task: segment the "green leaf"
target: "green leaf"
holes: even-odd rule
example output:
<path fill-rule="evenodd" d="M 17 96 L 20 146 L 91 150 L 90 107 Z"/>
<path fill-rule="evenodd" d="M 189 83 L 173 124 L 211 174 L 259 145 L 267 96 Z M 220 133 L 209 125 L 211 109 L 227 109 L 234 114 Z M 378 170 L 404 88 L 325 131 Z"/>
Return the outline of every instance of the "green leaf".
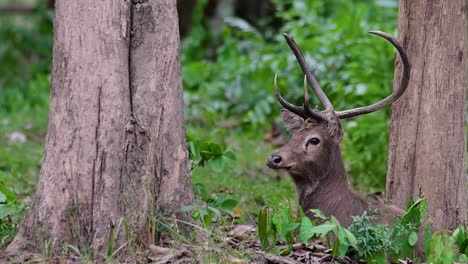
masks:
<path fill-rule="evenodd" d="M 345 256 L 348 250 L 349 246 L 347 243 L 340 240 L 336 240 L 333 245 L 332 248 L 332 252 L 334 256 Z"/>
<path fill-rule="evenodd" d="M 207 214 L 203 216 L 203 222 L 205 226 L 206 227 L 210 227 L 212 223 L 212 216 L 209 214 Z"/>
<path fill-rule="evenodd" d="M 226 209 L 232 210 L 238 203 L 238 201 L 234 199 L 226 199 L 226 201 L 225 199 L 221 205 L 221 208 Z"/>
<path fill-rule="evenodd" d="M 404 224 L 411 223 L 419 226 L 420 224 L 423 220 L 425 216 L 427 205 L 427 201 L 424 199 L 419 199 L 415 202 L 410 206 L 409 206 L 404 215 L 402 218 L 402 223 Z"/>
<path fill-rule="evenodd" d="M 285 226 L 285 230 L 287 230 L 289 232 L 295 231 L 300 225 L 299 223 L 289 223 Z"/>
<path fill-rule="evenodd" d="M 0 191 L 0 203 L 6 203 L 7 201 L 7 197 L 4 193 Z"/>
<path fill-rule="evenodd" d="M 452 234 L 453 239 L 454 237 L 455 243 L 458 247 L 460 252 L 468 255 L 468 233 L 466 229 L 462 226 L 460 227 L 458 227 Z"/>
<path fill-rule="evenodd" d="M 424 238 L 423 245 L 425 254 L 428 254 L 430 249 L 430 243 L 433 233 L 432 228 L 430 224 L 426 224 L 426 226 L 424 231 L 423 240 Z"/>
<path fill-rule="evenodd" d="M 307 217 L 303 217 L 301 222 L 300 233 L 300 238 L 302 243 L 307 244 L 308 244 L 309 239 L 311 239 L 312 238 L 314 234 L 312 231 L 313 225 L 311 220 Z"/>
<path fill-rule="evenodd" d="M 262 248 L 265 249 L 269 246 L 268 233 L 269 226 L 270 222 L 269 220 L 270 216 L 267 208 L 262 208 L 259 212 L 257 218 L 257 231 Z"/>
<path fill-rule="evenodd" d="M 218 217 L 222 217 L 220 216 L 222 215 L 220 210 L 215 207 L 211 206 L 207 206 L 207 209 L 213 213 Z"/>
<path fill-rule="evenodd" d="M 5 203 L 6 201 L 10 202 L 14 202 L 18 201 L 17 197 L 16 197 L 15 193 L 14 193 L 6 187 L 1 184 L 0 185 L 0 191 L 6 198 Z"/>
<path fill-rule="evenodd" d="M 224 162 L 222 158 L 223 157 L 216 157 L 209 161 L 210 162 L 214 171 L 218 172 L 218 173 L 223 171 L 224 166 Z"/>
<path fill-rule="evenodd" d="M 317 234 L 323 236 L 327 234 L 331 231 L 336 227 L 336 224 L 326 223 L 316 226 L 314 226 L 311 230 L 312 233 Z"/>
<path fill-rule="evenodd" d="M 196 220 L 195 221 L 199 219 L 200 219 L 201 215 L 201 212 L 197 210 L 196 212 L 195 210 L 192 214 L 192 219 Z"/>
<path fill-rule="evenodd" d="M 206 202 L 207 201 L 212 198 L 210 193 L 204 185 L 199 183 L 195 183 L 194 185 L 193 183 L 194 194 L 201 197 L 202 200 Z"/>
<path fill-rule="evenodd" d="M 223 154 L 223 149 L 221 145 L 214 143 L 209 143 L 209 151 L 214 154 L 214 155 L 219 156 Z"/>
<path fill-rule="evenodd" d="M 190 87 L 190 88 L 194 88 L 202 83 L 208 77 L 210 73 L 209 71 L 209 67 L 207 67 L 206 63 L 201 61 L 196 61 L 194 62 L 188 63 L 183 66 L 185 67 L 182 67 L 183 71 L 183 76 L 184 84 Z"/>
<path fill-rule="evenodd" d="M 339 240 L 346 241 L 346 243 L 354 247 L 358 246 L 357 245 L 357 240 L 355 236 L 347 229 L 341 226 L 337 226 L 338 236 Z"/>
<path fill-rule="evenodd" d="M 412 246 L 413 246 L 417 243 L 418 237 L 417 233 L 413 231 L 409 236 L 408 239 L 409 244 Z"/>
<path fill-rule="evenodd" d="M 318 209 L 310 209 L 311 212 L 314 213 L 315 217 L 325 220 L 329 219 L 327 218 L 329 217 L 326 217 L 324 213 Z"/>
<path fill-rule="evenodd" d="M 200 148 L 198 144 L 192 141 L 191 141 L 188 143 L 189 147 L 189 151 L 191 160 L 196 161 L 200 160 L 201 159 Z"/>
<path fill-rule="evenodd" d="M 370 264 L 386 264 L 388 263 L 388 259 L 386 254 L 384 253 L 386 252 L 381 252 L 374 254 L 370 256 L 367 258 L 367 262 Z"/>
<path fill-rule="evenodd" d="M 224 157 L 233 161 L 237 161 L 236 155 L 230 150 L 228 150 L 224 152 L 223 155 Z"/>

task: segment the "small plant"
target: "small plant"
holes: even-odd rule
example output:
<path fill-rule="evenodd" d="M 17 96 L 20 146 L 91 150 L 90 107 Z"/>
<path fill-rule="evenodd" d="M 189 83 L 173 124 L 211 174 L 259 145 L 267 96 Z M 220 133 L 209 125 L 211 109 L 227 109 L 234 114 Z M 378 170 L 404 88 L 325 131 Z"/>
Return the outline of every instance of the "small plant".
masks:
<path fill-rule="evenodd" d="M 424 252 L 428 263 L 452 263 L 456 262 L 463 263 L 468 263 L 468 233 L 466 227 L 461 226 L 455 230 L 451 233 L 446 230 L 441 231 L 437 232 L 433 232 L 431 227 L 427 224 L 424 234 Z M 457 247 L 458 251 L 455 250 Z"/>
<path fill-rule="evenodd" d="M 235 154 L 230 150 L 225 149 L 224 147 L 216 143 L 209 142 L 197 140 L 193 139 L 189 134 L 188 137 L 188 145 L 189 157 L 192 170 L 199 166 L 202 167 L 207 163 L 210 163 L 212 167 L 215 172 L 222 172 L 226 164 L 233 164 L 237 160 Z"/>
<path fill-rule="evenodd" d="M 191 212 L 193 220 L 202 222 L 204 227 L 208 228 L 215 222 L 221 223 L 226 220 L 226 216 L 232 218 L 236 215 L 234 210 L 239 201 L 227 194 L 210 194 L 206 188 L 201 184 L 194 184 L 194 191 L 196 198 L 193 205 L 186 206 L 182 208 L 182 212 Z"/>
<path fill-rule="evenodd" d="M 327 217 L 319 210 L 311 209 L 316 219 L 312 220 L 303 215 L 300 219 L 293 217 L 288 207 L 283 207 L 278 209 L 266 208 L 261 209 L 258 215 L 258 235 L 262 246 L 265 250 L 280 253 L 286 253 L 290 251 L 294 243 L 298 240 L 307 245 L 312 238 L 320 238 L 326 240 L 331 247 L 334 256 L 343 256 L 347 255 L 358 261 L 364 260 L 370 263 L 386 263 L 389 256 L 396 260 L 415 256 L 415 246 L 418 238 L 417 233 L 426 211 L 426 202 L 423 198 L 415 201 L 411 200 L 403 217 L 396 220 L 394 225 L 390 228 L 383 224 L 373 224 L 375 217 L 366 213 L 360 216 L 354 217 L 351 225 L 347 228 L 343 227 L 333 216 Z M 288 245 L 286 252 L 279 252 L 276 244 L 278 240 Z M 462 245 L 465 240 L 461 238 L 464 231 L 459 230 L 456 236 Z"/>
<path fill-rule="evenodd" d="M 386 261 L 386 252 L 390 246 L 391 240 L 390 242 L 389 235 L 390 231 L 387 225 L 383 224 L 379 224 L 375 225 L 371 224 L 377 219 L 374 215 L 369 215 L 365 211 L 363 215 L 354 217 L 351 225 L 349 228 L 350 232 L 356 236 L 357 242 L 357 248 L 360 250 L 355 250 L 350 254 L 354 254 L 356 259 L 361 259 L 366 260 L 371 263 L 378 262 L 377 260 L 382 259 Z"/>
<path fill-rule="evenodd" d="M 300 220 L 291 213 L 291 206 L 287 205 L 276 209 L 266 207 L 261 209 L 257 217 L 257 232 L 262 246 L 265 250 L 274 252 L 278 254 L 284 254 L 290 251 L 296 239 L 296 232 L 301 225 Z M 275 245 L 279 236 L 280 241 L 285 242 L 288 247 L 284 252 L 280 252 L 280 248 Z"/>
<path fill-rule="evenodd" d="M 84 263 L 90 262 L 93 258 L 93 254 L 92 250 L 88 247 L 84 248 L 85 249 L 80 250 L 77 246 L 69 244 L 64 244 L 63 246 L 63 250 L 65 254 L 66 255 L 70 255 L 75 254 L 78 258 L 79 256 L 80 261 Z"/>
<path fill-rule="evenodd" d="M 12 238 L 16 232 L 22 214 L 25 209 L 14 193 L 4 186 L 0 184 L 0 248 L 8 241 Z"/>
<path fill-rule="evenodd" d="M 303 217 L 302 221 L 301 232 L 301 241 L 306 244 L 307 244 L 310 239 L 314 237 L 325 238 L 328 240 L 328 243 L 333 245 L 332 248 L 333 255 L 338 256 L 345 256 L 348 251 L 350 247 L 357 248 L 357 240 L 355 236 L 347 229 L 340 225 L 336 218 L 333 215 L 329 218 L 324 215 L 321 211 L 317 210 L 311 210 L 314 214 L 316 218 L 320 219 L 323 223 L 319 225 L 314 225 L 313 221 L 306 217 Z"/>

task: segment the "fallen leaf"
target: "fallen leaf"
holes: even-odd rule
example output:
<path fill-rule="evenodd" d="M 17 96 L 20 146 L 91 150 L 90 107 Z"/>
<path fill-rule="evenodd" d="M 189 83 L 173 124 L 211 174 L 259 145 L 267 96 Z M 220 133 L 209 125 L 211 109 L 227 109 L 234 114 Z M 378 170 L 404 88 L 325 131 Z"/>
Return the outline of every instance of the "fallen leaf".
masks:
<path fill-rule="evenodd" d="M 256 230 L 254 226 L 252 225 L 236 225 L 229 233 L 229 235 L 239 238 L 245 235 L 250 232 L 255 232 Z"/>
<path fill-rule="evenodd" d="M 237 264 L 247 264 L 248 262 L 246 260 L 230 256 L 227 259 L 228 263 Z"/>
<path fill-rule="evenodd" d="M 157 264 L 164 264 L 168 263 L 174 259 L 174 250 L 171 248 L 166 248 L 153 245 L 150 245 L 149 248 L 150 252 L 148 257 L 152 262 L 150 263 Z"/>
<path fill-rule="evenodd" d="M 233 216 L 237 218 L 241 216 L 242 214 L 242 212 L 240 208 L 236 207 L 233 209 Z"/>

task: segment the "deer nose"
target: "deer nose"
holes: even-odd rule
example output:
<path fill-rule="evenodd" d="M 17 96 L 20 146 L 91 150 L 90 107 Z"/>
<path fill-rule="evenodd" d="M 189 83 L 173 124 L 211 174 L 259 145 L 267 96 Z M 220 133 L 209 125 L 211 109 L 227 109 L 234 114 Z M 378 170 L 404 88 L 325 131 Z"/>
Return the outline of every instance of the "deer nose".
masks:
<path fill-rule="evenodd" d="M 272 154 L 269 158 L 268 161 L 267 166 L 273 169 L 277 168 L 281 163 L 282 161 L 282 157 L 276 154 Z"/>

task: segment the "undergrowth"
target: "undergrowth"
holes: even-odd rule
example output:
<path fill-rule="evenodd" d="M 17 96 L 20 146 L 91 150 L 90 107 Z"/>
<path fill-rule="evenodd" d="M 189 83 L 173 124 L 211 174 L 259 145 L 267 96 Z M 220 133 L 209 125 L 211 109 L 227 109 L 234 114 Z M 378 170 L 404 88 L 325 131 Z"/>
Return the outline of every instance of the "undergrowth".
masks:
<path fill-rule="evenodd" d="M 433 232 L 431 226 L 421 227 L 426 213 L 427 204 L 424 198 L 416 201 L 410 200 L 404 215 L 396 220 L 392 226 L 375 223 L 375 216 L 365 213 L 360 216 L 355 216 L 351 225 L 347 228 L 343 227 L 333 216 L 327 218 L 320 210 L 312 209 L 316 219 L 312 221 L 302 213 L 300 217 L 295 217 L 289 206 L 274 208 L 264 208 L 260 210 L 257 221 L 258 231 L 258 236 L 264 249 L 279 254 L 285 254 L 292 250 L 293 245 L 299 241 L 307 245 L 312 238 L 319 238 L 328 242 L 335 256 L 348 256 L 357 261 L 364 261 L 368 263 L 386 263 L 390 260 L 394 261 L 410 259 L 419 262 L 421 256 L 417 254 L 418 232 L 424 233 L 423 240 L 421 244 L 424 255 L 429 263 L 452 263 L 456 261 L 462 263 L 468 262 L 468 235 L 466 227 L 461 226 L 452 232 Z M 285 243 L 288 247 L 281 249 L 278 245 L 278 241 Z"/>
<path fill-rule="evenodd" d="M 173 223 L 171 219 L 156 219 L 161 232 L 171 233 L 176 243 L 198 245 L 203 262 L 230 262 L 232 258 L 249 259 L 253 256 L 242 252 L 243 244 L 235 250 L 223 240 L 226 230 L 233 225 L 258 223 L 259 238 L 267 251 L 285 253 L 274 244 L 279 240 L 291 246 L 293 242 L 307 242 L 316 237 L 333 237 L 335 241 L 332 246 L 334 254 L 341 255 L 347 254 L 358 260 L 381 261 L 387 257 L 403 257 L 413 253 L 415 227 L 402 220 L 392 227 L 374 225 L 372 215 L 357 216 L 349 228 L 344 228 L 333 218 L 321 216 L 321 223 L 295 216 L 297 209 L 294 187 L 289 177 L 277 175 L 265 167 L 267 156 L 275 150 L 270 143 L 264 141 L 264 136 L 273 121 L 279 121 L 279 106 L 273 97 L 272 80 L 275 73 L 279 73 L 279 85 L 288 100 L 300 102 L 302 76 L 293 56 L 279 33 L 286 32 L 294 36 L 305 53 L 306 61 L 314 67 L 318 79 L 337 109 L 345 109 L 377 102 L 391 92 L 393 75 L 394 49 L 381 40 L 365 34 L 368 30 L 378 29 L 396 35 L 397 1 L 359 0 L 306 1 L 274 0 L 275 16 L 281 22 L 278 29 L 265 23 L 266 30 L 261 31 L 239 18 L 229 16 L 216 31 L 202 13 L 207 1 L 201 0 L 195 12 L 192 34 L 182 41 L 182 62 L 188 141 L 196 203 L 183 209 L 191 215 L 193 223 Z M 52 13 L 44 9 L 40 9 L 26 18 L 0 17 L 0 156 L 0 248 L 13 237 L 23 214 L 32 200 L 40 172 L 43 147 L 47 127 L 52 41 Z M 342 123 L 346 133 L 343 143 L 343 153 L 347 169 L 355 188 L 364 193 L 383 190 L 388 139 L 389 109 Z M 453 232 L 433 232 L 427 227 L 424 237 L 424 248 L 429 262 L 446 263 L 451 260 L 466 261 L 468 241 L 466 228 L 461 227 Z M 81 256 L 83 260 L 91 258 L 90 250 L 66 244 L 64 252 Z M 177 225 L 191 226 L 194 231 L 188 237 L 178 232 Z M 43 255 L 50 256 L 51 241 L 44 240 Z M 116 250 L 112 245 L 103 255 L 110 260 Z M 206 242 L 212 248 L 222 247 L 223 252 L 210 250 L 200 245 Z M 423 200 L 406 213 L 410 215 L 423 205 Z M 446 250 L 458 247 L 459 253 Z M 203 234 L 204 240 L 195 234 Z"/>

